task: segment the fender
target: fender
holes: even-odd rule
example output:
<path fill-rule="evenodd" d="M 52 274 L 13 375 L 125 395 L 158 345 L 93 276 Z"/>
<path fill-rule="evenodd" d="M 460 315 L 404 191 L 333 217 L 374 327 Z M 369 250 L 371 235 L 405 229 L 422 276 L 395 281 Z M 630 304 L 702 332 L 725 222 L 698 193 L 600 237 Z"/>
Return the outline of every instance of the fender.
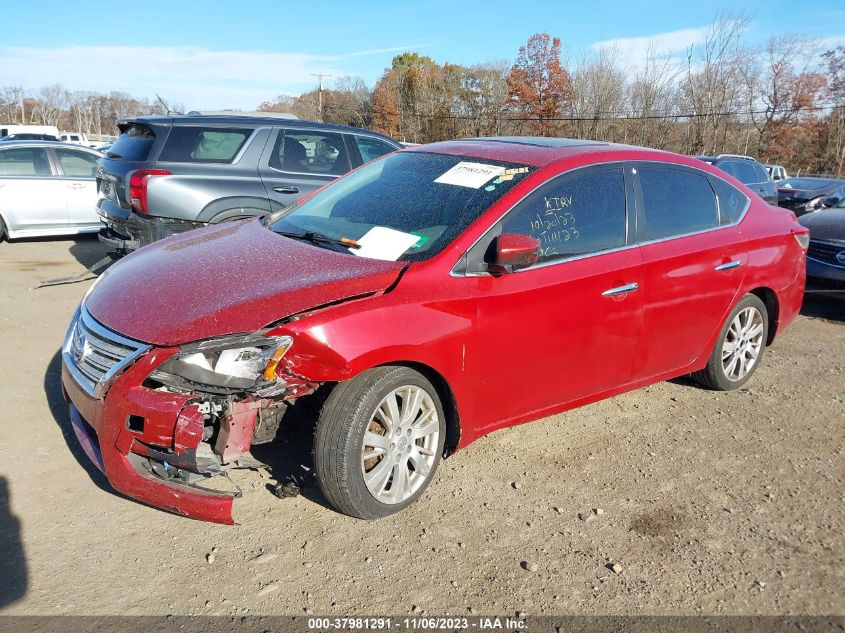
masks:
<path fill-rule="evenodd" d="M 246 217 L 263 215 L 272 211 L 269 199 L 250 196 L 238 196 L 218 199 L 208 204 L 197 216 L 197 221 L 208 223 L 216 223 L 237 217 Z"/>
<path fill-rule="evenodd" d="M 373 367 L 389 364 L 416 364 L 423 365 L 438 373 L 446 382 L 453 395 L 460 421 L 472 421 L 472 377 L 466 374 L 467 341 L 475 322 L 474 303 L 469 300 L 467 287 L 463 280 L 452 278 L 453 297 L 433 303 L 413 301 L 402 290 L 403 280 L 392 290 L 300 314 L 269 331 L 267 335 L 290 335 L 294 342 L 283 362 L 285 371 L 291 375 L 315 383 L 346 381 Z"/>

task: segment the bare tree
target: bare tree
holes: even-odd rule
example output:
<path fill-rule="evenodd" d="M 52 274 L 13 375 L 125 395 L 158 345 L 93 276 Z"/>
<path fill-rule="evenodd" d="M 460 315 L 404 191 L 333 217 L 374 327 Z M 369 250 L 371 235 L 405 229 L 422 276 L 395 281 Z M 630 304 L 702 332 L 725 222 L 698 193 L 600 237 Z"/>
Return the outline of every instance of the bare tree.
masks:
<path fill-rule="evenodd" d="M 691 114 L 691 145 L 688 153 L 716 153 L 723 146 L 732 117 L 732 113 L 739 109 L 744 102 L 743 93 L 744 83 L 741 68 L 745 65 L 744 52 L 740 45 L 741 37 L 748 25 L 748 18 L 737 14 L 719 14 L 709 28 L 702 46 L 688 48 L 686 74 L 682 82 L 685 109 Z"/>

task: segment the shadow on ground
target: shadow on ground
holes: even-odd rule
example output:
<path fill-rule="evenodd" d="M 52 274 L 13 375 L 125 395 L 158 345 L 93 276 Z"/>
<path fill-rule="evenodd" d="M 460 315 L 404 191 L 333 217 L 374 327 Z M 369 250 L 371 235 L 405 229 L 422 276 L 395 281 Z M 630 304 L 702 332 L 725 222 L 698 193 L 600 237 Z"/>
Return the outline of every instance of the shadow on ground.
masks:
<path fill-rule="evenodd" d="M 820 290 L 808 289 L 804 297 L 801 312 L 803 316 L 818 318 L 845 323 L 845 290 L 840 291 L 828 290 Z"/>
<path fill-rule="evenodd" d="M 22 598 L 27 593 L 28 573 L 26 558 L 22 543 L 20 521 L 11 513 L 11 495 L 8 480 L 0 475 L 0 607 L 8 605 Z"/>
<path fill-rule="evenodd" d="M 278 483 L 283 483 L 293 476 L 300 488 L 300 494 L 312 502 L 334 511 L 320 490 L 314 472 L 312 449 L 315 424 L 327 392 L 319 392 L 300 400 L 287 410 L 275 440 L 270 443 L 252 447 L 252 453 L 256 458 L 269 466 L 273 477 Z"/>

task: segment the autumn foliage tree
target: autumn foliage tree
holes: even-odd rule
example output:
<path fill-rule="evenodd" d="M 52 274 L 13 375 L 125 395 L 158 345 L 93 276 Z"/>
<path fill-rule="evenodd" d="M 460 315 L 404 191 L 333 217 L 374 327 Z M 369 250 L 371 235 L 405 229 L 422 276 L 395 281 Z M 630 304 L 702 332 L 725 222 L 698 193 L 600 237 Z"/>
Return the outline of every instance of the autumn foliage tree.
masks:
<path fill-rule="evenodd" d="M 555 132 L 557 127 L 553 119 L 560 116 L 574 97 L 571 80 L 561 61 L 561 40 L 546 33 L 536 33 L 528 38 L 527 45 L 520 47 L 516 61 L 507 78 L 508 95 L 507 106 L 512 111 L 529 115 L 537 119 L 532 123 L 535 131 L 542 135 L 549 135 Z"/>

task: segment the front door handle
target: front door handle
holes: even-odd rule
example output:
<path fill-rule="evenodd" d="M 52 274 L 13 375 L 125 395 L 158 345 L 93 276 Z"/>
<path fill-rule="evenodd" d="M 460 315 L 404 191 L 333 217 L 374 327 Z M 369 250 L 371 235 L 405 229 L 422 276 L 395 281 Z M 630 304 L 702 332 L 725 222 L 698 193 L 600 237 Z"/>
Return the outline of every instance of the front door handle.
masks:
<path fill-rule="evenodd" d="M 299 188 L 294 186 L 279 186 L 273 188 L 273 192 L 274 191 L 278 193 L 289 194 L 294 194 L 299 193 Z"/>
<path fill-rule="evenodd" d="M 725 271 L 740 267 L 742 265 L 742 261 L 736 260 L 715 267 L 715 271 Z"/>
<path fill-rule="evenodd" d="M 639 287 L 638 283 L 635 282 L 613 288 L 612 288 L 602 292 L 602 296 L 611 297 L 625 294 L 636 291 Z"/>

